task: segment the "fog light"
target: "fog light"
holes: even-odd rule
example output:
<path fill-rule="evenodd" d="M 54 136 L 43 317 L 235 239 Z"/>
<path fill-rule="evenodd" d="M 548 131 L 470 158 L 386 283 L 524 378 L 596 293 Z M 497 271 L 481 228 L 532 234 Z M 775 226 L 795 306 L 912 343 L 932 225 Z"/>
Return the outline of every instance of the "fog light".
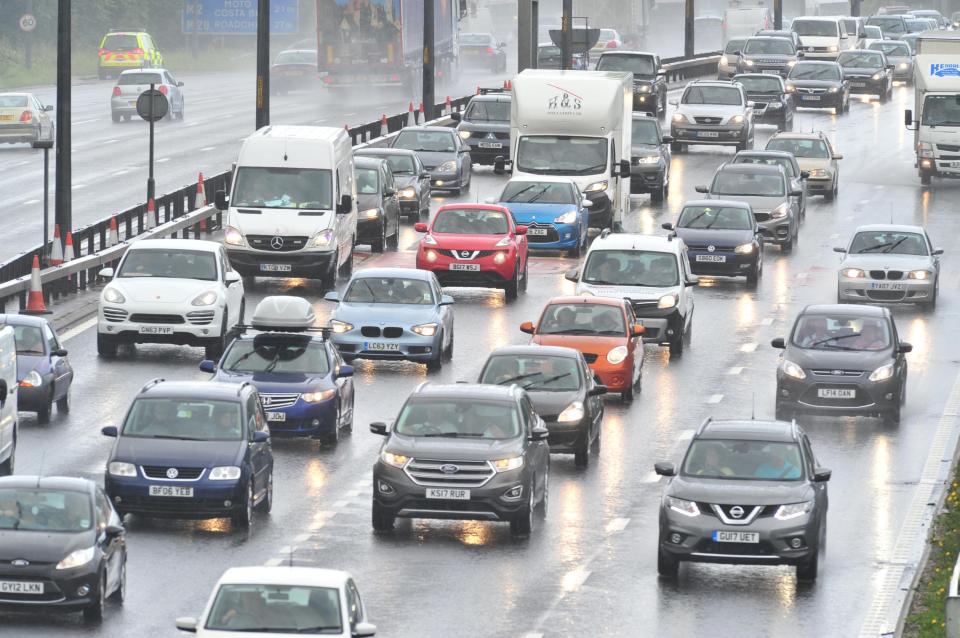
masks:
<path fill-rule="evenodd" d="M 674 334 L 674 330 L 669 328 L 666 330 L 666 334 L 670 336 L 673 336 Z"/>
<path fill-rule="evenodd" d="M 114 328 L 113 326 L 107 326 L 107 331 L 109 332 L 113 332 Z"/>
<path fill-rule="evenodd" d="M 114 502 L 116 503 L 120 503 L 122 500 L 121 496 L 118 495 L 114 497 Z"/>
<path fill-rule="evenodd" d="M 682 538 L 680 534 L 678 533 L 672 533 L 670 536 L 670 542 L 673 544 L 679 544 L 682 542 Z"/>
<path fill-rule="evenodd" d="M 932 164 L 930 160 L 922 160 L 920 165 L 924 168 L 931 168 Z"/>
<path fill-rule="evenodd" d="M 620 385 L 623 383 L 623 379 L 621 376 L 617 375 L 612 377 L 613 383 L 614 386 Z"/>
<path fill-rule="evenodd" d="M 314 419 L 311 421 L 311 425 L 315 427 L 316 427 L 320 425 L 320 423 L 319 419 Z"/>
<path fill-rule="evenodd" d="M 229 508 L 232 506 L 232 501 L 228 500 L 225 500 L 224 503 L 224 507 Z"/>
<path fill-rule="evenodd" d="M 799 537 L 795 537 L 790 540 L 790 544 L 793 549 L 799 549 L 803 544 L 803 539 Z"/>
<path fill-rule="evenodd" d="M 205 328 L 201 330 L 202 334 L 207 335 L 205 334 L 209 334 L 209 330 Z"/>
<path fill-rule="evenodd" d="M 78 588 L 76 593 L 78 597 L 84 597 L 89 594 L 91 590 L 90 586 L 86 585 L 83 585 Z"/>
<path fill-rule="evenodd" d="M 395 493 L 395 489 L 388 483 L 384 481 L 378 479 L 377 486 L 378 492 L 382 494 L 391 494 Z"/>
<path fill-rule="evenodd" d="M 891 401 L 894 397 L 894 395 L 891 391 L 891 393 L 886 393 L 885 395 L 885 399 L 889 401 L 890 399 Z"/>
<path fill-rule="evenodd" d="M 436 182 L 436 186 L 442 186 L 444 185 L 444 181 L 442 180 L 437 180 Z"/>
<path fill-rule="evenodd" d="M 781 389 L 780 394 L 781 392 L 781 396 L 786 397 L 790 396 L 789 395 L 789 391 L 786 389 Z"/>
<path fill-rule="evenodd" d="M 503 498 L 513 500 L 521 498 L 523 491 L 523 485 L 518 485 L 504 493 Z"/>

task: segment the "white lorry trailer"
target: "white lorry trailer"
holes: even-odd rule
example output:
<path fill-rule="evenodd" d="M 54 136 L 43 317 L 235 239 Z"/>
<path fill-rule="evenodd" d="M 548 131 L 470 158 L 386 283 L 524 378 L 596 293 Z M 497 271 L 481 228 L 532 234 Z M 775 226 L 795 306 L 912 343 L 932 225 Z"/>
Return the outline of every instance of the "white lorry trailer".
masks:
<path fill-rule="evenodd" d="M 960 31 L 936 31 L 922 34 L 916 39 L 916 53 L 914 67 L 914 82 L 915 104 L 914 109 L 905 111 L 905 124 L 914 131 L 918 174 L 923 185 L 930 185 L 933 178 L 960 178 Z"/>

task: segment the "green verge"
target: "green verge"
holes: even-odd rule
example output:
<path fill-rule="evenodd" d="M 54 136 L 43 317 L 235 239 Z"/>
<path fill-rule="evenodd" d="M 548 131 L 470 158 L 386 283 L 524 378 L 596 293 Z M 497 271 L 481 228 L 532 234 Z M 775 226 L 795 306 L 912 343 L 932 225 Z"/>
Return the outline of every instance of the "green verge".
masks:
<path fill-rule="evenodd" d="M 960 467 L 958 467 L 944 505 L 944 510 L 936 517 L 932 529 L 929 556 L 916 589 L 909 613 L 906 619 L 903 636 L 910 638 L 942 638 L 945 633 L 945 601 L 952 572 L 960 550 L 960 497 L 957 492 L 960 485 Z"/>

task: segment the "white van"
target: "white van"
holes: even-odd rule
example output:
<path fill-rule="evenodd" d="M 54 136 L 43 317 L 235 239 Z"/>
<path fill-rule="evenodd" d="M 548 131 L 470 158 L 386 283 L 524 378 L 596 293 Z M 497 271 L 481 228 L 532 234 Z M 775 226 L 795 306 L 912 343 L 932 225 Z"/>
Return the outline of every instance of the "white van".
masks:
<path fill-rule="evenodd" d="M 14 329 L 9 326 L 5 326 L 0 329 L 0 476 L 13 474 L 14 470 L 17 439 L 17 416 L 18 412 L 17 393 L 18 389 L 16 344 L 14 338 Z"/>
<path fill-rule="evenodd" d="M 856 34 L 852 37 L 848 36 L 843 18 L 838 16 L 825 17 L 811 16 L 804 16 L 795 19 L 791 24 L 791 30 L 799 36 L 805 60 L 826 60 L 835 61 L 840 53 L 855 47 L 857 38 Z"/>
<path fill-rule="evenodd" d="M 283 125 L 262 127 L 244 141 L 233 174 L 230 198 L 222 191 L 216 192 L 216 206 L 227 211 L 224 217 L 224 241 L 232 267 L 243 276 L 298 277 L 321 279 L 327 288 L 333 288 L 338 271 L 347 274 L 351 271 L 357 227 L 356 192 L 351 141 L 343 128 Z"/>

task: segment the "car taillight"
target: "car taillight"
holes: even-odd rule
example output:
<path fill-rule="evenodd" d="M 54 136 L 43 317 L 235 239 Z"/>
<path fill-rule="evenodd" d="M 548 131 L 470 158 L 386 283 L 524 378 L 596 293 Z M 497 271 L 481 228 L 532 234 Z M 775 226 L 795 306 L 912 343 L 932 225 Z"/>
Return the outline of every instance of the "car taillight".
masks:
<path fill-rule="evenodd" d="M 396 74 L 392 74 L 390 78 L 391 83 L 392 82 L 396 82 L 399 81 L 399 76 Z"/>
<path fill-rule="evenodd" d="M 162 94 L 167 95 L 168 93 L 168 87 L 165 85 L 161 85 L 159 88 L 159 90 Z"/>
<path fill-rule="evenodd" d="M 331 84 L 333 83 L 333 79 L 332 77 L 328 75 L 323 77 L 323 82 L 327 84 Z"/>
<path fill-rule="evenodd" d="M 494 53 L 494 49 L 491 47 L 487 47 L 486 49 L 486 53 L 488 54 L 492 54 Z"/>
<path fill-rule="evenodd" d="M 606 48 L 610 49 L 617 48 L 618 44 L 616 40 L 611 40 L 607 42 Z"/>
<path fill-rule="evenodd" d="M 103 56 L 109 52 L 107 49 L 101 48 L 99 49 L 98 50 L 98 56 Z"/>
<path fill-rule="evenodd" d="M 144 50 L 140 48 L 136 48 L 128 51 L 129 54 L 134 55 L 142 55 L 144 54 Z"/>
<path fill-rule="evenodd" d="M 20 123 L 28 123 L 32 121 L 33 115 L 31 111 L 27 110 L 21 114 L 20 119 Z"/>
<path fill-rule="evenodd" d="M 121 90 L 119 86 L 115 86 L 113 89 L 113 96 L 120 96 L 121 94 Z"/>

